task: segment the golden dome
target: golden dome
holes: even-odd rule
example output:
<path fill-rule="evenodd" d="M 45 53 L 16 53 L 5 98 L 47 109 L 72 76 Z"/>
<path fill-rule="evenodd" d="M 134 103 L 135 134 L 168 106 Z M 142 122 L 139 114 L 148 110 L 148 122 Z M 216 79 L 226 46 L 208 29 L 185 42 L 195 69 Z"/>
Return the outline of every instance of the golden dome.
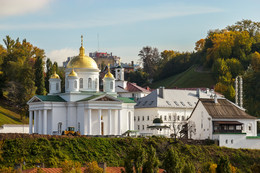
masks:
<path fill-rule="evenodd" d="M 85 68 L 99 70 L 96 62 L 90 57 L 85 55 L 85 50 L 83 46 L 83 36 L 81 36 L 81 46 L 79 50 L 80 51 L 79 56 L 75 57 L 69 61 L 68 66 L 67 64 L 67 68 Z"/>
<path fill-rule="evenodd" d="M 74 77 L 77 77 L 77 74 L 74 70 L 73 68 L 71 72 L 68 76 Z"/>
<path fill-rule="evenodd" d="M 108 64 L 108 72 L 105 76 L 104 78 L 110 78 L 114 79 L 114 77 L 112 73 L 111 75 L 110 68 L 110 64 Z"/>
<path fill-rule="evenodd" d="M 59 75 L 55 73 L 57 72 L 55 70 L 54 73 L 51 75 L 50 79 L 60 79 Z"/>

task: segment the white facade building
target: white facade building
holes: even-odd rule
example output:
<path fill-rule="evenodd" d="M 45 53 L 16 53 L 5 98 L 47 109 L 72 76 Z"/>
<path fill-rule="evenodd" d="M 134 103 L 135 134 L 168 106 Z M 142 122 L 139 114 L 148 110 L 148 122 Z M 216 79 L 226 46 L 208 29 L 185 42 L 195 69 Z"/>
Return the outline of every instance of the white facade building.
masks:
<path fill-rule="evenodd" d="M 121 65 L 120 62 L 119 64 L 115 69 L 115 74 L 116 78 L 115 79 L 115 86 L 116 84 L 115 90 L 121 98 L 122 97 L 133 98 L 136 100 L 138 100 L 138 99 L 146 96 L 151 93 L 150 91 L 137 85 L 136 83 L 132 83 L 124 80 L 124 69 Z"/>
<path fill-rule="evenodd" d="M 140 98 L 135 106 L 135 119 L 134 117 L 135 125 L 135 130 L 139 131 L 141 135 L 162 135 L 170 137 L 170 135 L 175 135 L 179 136 L 179 133 L 183 126 L 187 121 L 190 116 L 192 111 L 196 104 L 199 98 L 209 98 L 213 96 L 213 91 L 208 90 L 202 91 L 199 89 L 195 90 L 175 89 L 168 89 L 160 88 L 153 91 L 148 95 L 146 97 Z M 169 126 L 169 129 L 155 130 L 146 127 L 153 125 L 153 120 L 156 118 L 162 118 L 164 125 Z"/>
<path fill-rule="evenodd" d="M 200 99 L 199 100 L 191 116 L 188 121 L 192 126 L 193 132 L 189 132 L 189 136 L 193 139 L 201 140 L 208 139 L 216 140 L 219 142 L 219 146 L 224 146 L 234 148 L 243 148 L 260 149 L 260 139 L 257 135 L 257 118 L 247 114 L 244 109 L 224 98 L 220 99 Z"/>
<path fill-rule="evenodd" d="M 134 108 L 135 102 L 129 98 L 117 97 L 117 93 L 115 91 L 115 80 L 110 71 L 106 74 L 103 80 L 104 82 L 104 92 L 99 92 L 99 70 L 95 61 L 91 58 L 85 55 L 85 52 L 82 40 L 79 56 L 71 59 L 67 66 L 65 76 L 65 93 L 60 93 L 60 78 L 56 73 L 51 76 L 50 83 L 50 92 L 48 96 L 36 95 L 28 101 L 29 109 L 29 133 L 48 134 L 60 134 L 69 127 L 73 127 L 83 135 L 120 135 L 126 131 L 134 129 Z"/>

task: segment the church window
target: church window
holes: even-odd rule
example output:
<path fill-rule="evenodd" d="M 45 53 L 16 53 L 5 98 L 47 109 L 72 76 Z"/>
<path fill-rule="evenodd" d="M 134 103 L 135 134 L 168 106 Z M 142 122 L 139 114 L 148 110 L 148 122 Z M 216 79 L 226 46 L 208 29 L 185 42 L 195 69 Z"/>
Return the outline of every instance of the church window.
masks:
<path fill-rule="evenodd" d="M 178 102 L 176 101 L 173 102 L 178 106 L 179 106 Z"/>
<path fill-rule="evenodd" d="M 228 144 L 228 140 L 226 139 L 225 143 L 226 141 L 226 144 Z"/>
<path fill-rule="evenodd" d="M 138 115 L 138 121 L 140 121 L 140 117 Z"/>
<path fill-rule="evenodd" d="M 137 125 L 138 130 L 140 130 L 140 125 Z"/>
<path fill-rule="evenodd" d="M 180 116 L 177 116 L 177 120 L 180 121 Z"/>
<path fill-rule="evenodd" d="M 144 121 L 144 116 L 142 116 L 142 121 Z"/>
<path fill-rule="evenodd" d="M 74 81 L 74 88 L 77 88 L 77 81 Z"/>
<path fill-rule="evenodd" d="M 97 87 L 98 85 L 98 79 L 96 77 L 95 82 L 95 89 L 99 88 Z"/>
<path fill-rule="evenodd" d="M 142 127 L 143 131 L 145 129 L 143 124 Z"/>
<path fill-rule="evenodd" d="M 165 116 L 164 115 L 164 120 L 167 121 L 167 117 Z"/>
<path fill-rule="evenodd" d="M 231 141 L 231 144 L 233 144 L 233 138 Z"/>
<path fill-rule="evenodd" d="M 78 122 L 78 132 L 80 132 L 80 122 Z"/>
<path fill-rule="evenodd" d="M 92 87 L 92 79 L 90 78 L 88 78 L 88 88 L 91 89 Z"/>
<path fill-rule="evenodd" d="M 58 124 L 58 134 L 61 134 L 62 132 L 62 123 L 60 121 Z"/>
<path fill-rule="evenodd" d="M 149 116 L 147 116 L 147 120 L 149 121 Z"/>
<path fill-rule="evenodd" d="M 179 126 L 178 124 L 177 129 L 180 130 L 180 125 Z"/>
<path fill-rule="evenodd" d="M 110 84 L 110 89 L 113 90 L 113 81 L 111 81 Z"/>
<path fill-rule="evenodd" d="M 136 116 L 134 116 L 134 121 L 136 121 Z"/>
<path fill-rule="evenodd" d="M 80 80 L 80 88 L 83 88 L 83 78 L 80 78 L 79 82 Z"/>
<path fill-rule="evenodd" d="M 58 92 L 59 88 L 59 83 L 56 83 L 56 89 Z"/>

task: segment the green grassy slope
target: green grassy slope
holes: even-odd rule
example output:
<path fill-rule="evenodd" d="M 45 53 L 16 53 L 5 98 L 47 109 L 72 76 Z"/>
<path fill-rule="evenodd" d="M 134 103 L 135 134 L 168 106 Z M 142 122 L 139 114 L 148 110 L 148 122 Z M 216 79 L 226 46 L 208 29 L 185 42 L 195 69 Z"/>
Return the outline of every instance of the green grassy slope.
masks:
<path fill-rule="evenodd" d="M 28 118 L 22 120 L 20 119 L 20 115 L 12 110 L 13 109 L 9 107 L 2 103 L 1 104 L 2 100 L 1 99 L 0 106 L 0 125 L 7 124 L 28 124 Z"/>
<path fill-rule="evenodd" d="M 157 88 L 161 86 L 163 86 L 166 88 L 172 88 L 176 87 L 181 88 L 191 88 L 204 87 L 211 88 L 215 83 L 212 73 L 208 72 L 198 71 L 196 65 L 195 65 L 183 72 L 165 79 L 156 82 L 152 84 L 151 88 Z"/>

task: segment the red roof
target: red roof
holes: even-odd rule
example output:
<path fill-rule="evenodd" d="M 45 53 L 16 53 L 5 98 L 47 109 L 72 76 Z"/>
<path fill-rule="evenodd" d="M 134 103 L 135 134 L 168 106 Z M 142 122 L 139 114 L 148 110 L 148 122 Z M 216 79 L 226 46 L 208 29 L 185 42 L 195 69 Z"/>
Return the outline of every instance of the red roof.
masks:
<path fill-rule="evenodd" d="M 124 167 L 107 167 L 106 169 L 106 173 L 121 173 L 121 169 L 125 170 L 124 169 Z M 62 173 L 62 169 L 60 168 L 41 168 L 44 172 L 49 173 Z M 21 172 L 23 173 L 37 173 L 37 168 L 31 168 L 33 169 L 28 169 Z M 164 170 L 163 169 L 159 169 L 159 173 L 163 173 Z M 81 171 L 84 172 L 85 168 L 83 167 L 82 166 Z"/>
<path fill-rule="evenodd" d="M 127 87 L 125 89 L 130 92 L 143 92 L 150 93 L 150 91 L 137 85 L 136 83 L 127 82 Z"/>

